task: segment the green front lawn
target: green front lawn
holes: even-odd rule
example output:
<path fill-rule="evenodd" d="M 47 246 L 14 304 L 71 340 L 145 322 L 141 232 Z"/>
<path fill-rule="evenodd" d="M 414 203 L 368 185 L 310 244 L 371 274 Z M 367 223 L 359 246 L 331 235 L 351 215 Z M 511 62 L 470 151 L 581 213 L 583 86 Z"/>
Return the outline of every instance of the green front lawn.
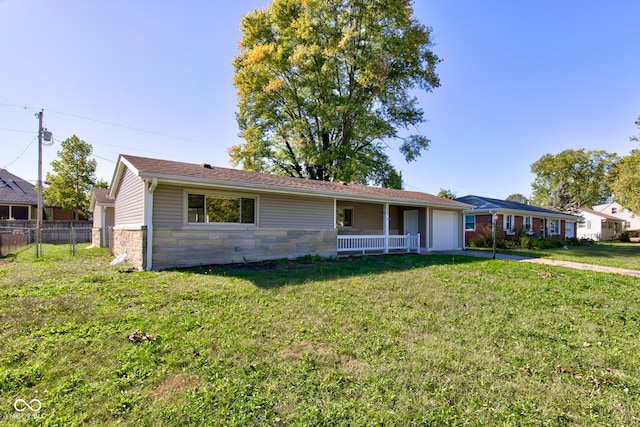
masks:
<path fill-rule="evenodd" d="M 504 253 L 520 254 L 522 255 L 593 264 L 636 270 L 640 270 L 640 244 L 636 243 L 602 242 L 598 242 L 592 245 L 580 246 L 568 246 L 568 249 L 561 248 L 545 250 L 532 250 L 500 251 Z"/>
<path fill-rule="evenodd" d="M 510 261 L 439 255 L 408 255 L 331 260 L 311 258 L 293 262 L 276 262 L 176 271 L 128 273 L 122 268 L 110 267 L 103 249 L 80 250 L 76 258 L 69 256 L 67 247 L 46 246 L 44 259 L 35 260 L 29 251 L 20 252 L 10 263 L 0 265 L 0 424 L 5 425 L 133 425 L 137 426 L 272 425 L 438 425 L 638 425 L 640 418 L 640 279 Z M 42 402 L 38 412 L 13 408 L 18 399 Z"/>

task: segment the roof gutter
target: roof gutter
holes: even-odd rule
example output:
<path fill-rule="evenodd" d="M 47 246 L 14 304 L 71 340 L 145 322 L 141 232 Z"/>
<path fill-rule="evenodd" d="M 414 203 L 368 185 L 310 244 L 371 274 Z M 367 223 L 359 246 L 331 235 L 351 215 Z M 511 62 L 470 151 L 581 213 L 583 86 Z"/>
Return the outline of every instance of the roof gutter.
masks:
<path fill-rule="evenodd" d="M 557 213 L 551 212 L 546 212 L 526 211 L 509 209 L 495 208 L 491 208 L 479 209 L 473 208 L 464 211 L 465 214 L 473 215 L 490 214 L 499 213 L 504 214 L 504 213 L 517 215 L 520 216 L 526 216 L 544 218 L 552 218 L 570 220 L 578 221 L 582 218 L 579 216 L 558 212 Z"/>

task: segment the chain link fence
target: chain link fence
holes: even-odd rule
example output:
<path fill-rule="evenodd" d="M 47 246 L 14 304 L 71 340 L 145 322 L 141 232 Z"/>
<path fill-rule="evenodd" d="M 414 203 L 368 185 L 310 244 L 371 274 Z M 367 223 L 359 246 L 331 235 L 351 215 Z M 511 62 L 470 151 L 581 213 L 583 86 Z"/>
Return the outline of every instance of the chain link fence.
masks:
<path fill-rule="evenodd" d="M 0 226 L 0 256 L 5 256 L 21 248 L 32 244 L 36 245 L 36 256 L 40 256 L 41 248 L 38 244 L 38 240 L 42 244 L 69 244 L 70 251 L 74 256 L 76 252 L 76 245 L 79 243 L 91 242 L 92 238 L 92 231 L 91 227 L 84 226 L 78 227 L 73 226 L 63 227 L 43 227 L 40 232 L 40 239 L 38 239 L 38 232 L 37 228 L 27 227 Z"/>

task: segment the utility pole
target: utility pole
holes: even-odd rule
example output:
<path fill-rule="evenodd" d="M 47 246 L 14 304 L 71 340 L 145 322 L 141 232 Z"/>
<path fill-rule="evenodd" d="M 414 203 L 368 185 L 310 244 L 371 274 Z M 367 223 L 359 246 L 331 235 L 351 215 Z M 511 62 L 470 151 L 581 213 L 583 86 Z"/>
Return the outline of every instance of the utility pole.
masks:
<path fill-rule="evenodd" d="M 38 143 L 38 196 L 37 219 L 36 242 L 36 257 L 41 257 L 42 255 L 41 239 L 42 223 L 43 197 L 42 165 L 42 158 L 43 120 L 43 110 L 35 115 L 39 120 Z"/>
<path fill-rule="evenodd" d="M 492 217 L 492 258 L 496 260 L 496 250 L 497 242 L 496 244 L 497 230 L 497 226 L 498 214 L 493 212 Z"/>

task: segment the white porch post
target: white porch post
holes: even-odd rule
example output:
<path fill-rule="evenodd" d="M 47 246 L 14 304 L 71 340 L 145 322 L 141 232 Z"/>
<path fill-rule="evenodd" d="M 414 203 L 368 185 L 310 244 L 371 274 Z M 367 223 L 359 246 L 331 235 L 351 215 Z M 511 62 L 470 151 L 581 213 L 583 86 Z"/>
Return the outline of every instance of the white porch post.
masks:
<path fill-rule="evenodd" d="M 384 245 L 384 253 L 389 253 L 389 224 L 390 220 L 389 216 L 389 204 L 385 203 L 384 207 L 383 220 Z"/>
<path fill-rule="evenodd" d="M 430 225 L 431 210 L 429 207 L 425 207 L 425 248 L 427 252 L 431 250 L 430 245 L 430 238 L 431 234 Z"/>
<path fill-rule="evenodd" d="M 103 247 L 108 246 L 107 241 L 106 220 L 106 209 L 108 209 L 104 206 L 101 206 L 100 209 L 101 214 L 100 227 L 100 240 L 99 247 Z"/>

